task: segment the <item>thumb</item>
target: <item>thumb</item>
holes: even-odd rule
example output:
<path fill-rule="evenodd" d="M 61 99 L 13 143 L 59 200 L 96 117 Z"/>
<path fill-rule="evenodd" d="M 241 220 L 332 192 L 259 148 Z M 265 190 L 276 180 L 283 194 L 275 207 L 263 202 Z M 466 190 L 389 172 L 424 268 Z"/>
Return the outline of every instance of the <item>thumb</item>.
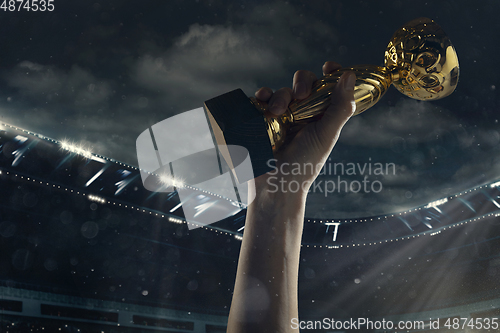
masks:
<path fill-rule="evenodd" d="M 317 123 L 316 129 L 318 137 L 323 144 L 331 149 L 339 137 L 341 129 L 354 113 L 356 109 L 356 106 L 354 100 L 354 87 L 356 80 L 356 76 L 351 72 L 345 72 L 339 79 L 333 91 L 331 98 L 331 103 L 325 112 L 323 116 Z"/>

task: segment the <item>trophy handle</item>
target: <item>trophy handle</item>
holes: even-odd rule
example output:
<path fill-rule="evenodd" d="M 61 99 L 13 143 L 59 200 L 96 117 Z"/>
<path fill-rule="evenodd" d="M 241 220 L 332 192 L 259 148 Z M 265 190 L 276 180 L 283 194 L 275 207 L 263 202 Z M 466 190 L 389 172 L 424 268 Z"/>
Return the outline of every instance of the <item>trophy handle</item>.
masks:
<path fill-rule="evenodd" d="M 294 123 L 301 124 L 306 124 L 314 120 L 325 111 L 330 104 L 330 98 L 337 83 L 340 77 L 344 72 L 349 71 L 353 72 L 356 76 L 356 81 L 354 91 L 354 96 L 356 107 L 355 115 L 360 114 L 378 102 L 383 95 L 392 83 L 391 74 L 383 67 L 372 65 L 359 65 L 347 68 L 343 68 L 331 74 L 328 74 L 317 80 L 313 86 L 311 94 L 308 98 L 301 100 L 295 100 L 290 103 L 289 109 L 293 117 Z"/>
<path fill-rule="evenodd" d="M 285 113 L 280 116 L 273 115 L 267 109 L 267 103 L 261 102 L 254 98 L 251 98 L 252 103 L 263 112 L 265 118 L 267 130 L 273 151 L 277 151 L 283 144 L 291 127 L 301 127 L 320 118 L 330 104 L 330 99 L 334 89 L 340 77 L 344 72 L 349 71 L 353 72 L 356 76 L 356 81 L 354 91 L 354 96 L 356 107 L 355 115 L 360 114 L 378 102 L 387 90 L 391 84 L 392 80 L 390 72 L 384 67 L 372 65 L 359 65 L 341 69 L 331 74 L 327 74 L 316 81 L 312 88 L 310 96 L 305 99 L 299 100 L 293 100 L 289 105 Z M 288 139 L 291 139 L 291 135 L 288 135 Z"/>

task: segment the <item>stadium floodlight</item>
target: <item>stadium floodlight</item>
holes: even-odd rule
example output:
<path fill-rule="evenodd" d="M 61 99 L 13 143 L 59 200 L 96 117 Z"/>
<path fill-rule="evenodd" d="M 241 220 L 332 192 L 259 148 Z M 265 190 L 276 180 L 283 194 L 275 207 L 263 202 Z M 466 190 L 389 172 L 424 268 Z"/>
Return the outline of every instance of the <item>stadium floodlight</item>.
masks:
<path fill-rule="evenodd" d="M 423 208 L 434 208 L 439 206 L 447 202 L 448 202 L 448 198 L 445 198 L 430 202 Z"/>
<path fill-rule="evenodd" d="M 182 179 L 179 179 L 174 177 L 170 175 L 162 174 L 164 175 L 160 175 L 159 178 L 161 183 L 168 187 L 174 187 L 181 188 L 185 185 Z"/>
<path fill-rule="evenodd" d="M 82 145 L 78 145 L 70 142 L 66 140 L 62 140 L 60 144 L 62 149 L 67 150 L 71 152 L 82 156 L 89 159 L 92 158 L 92 153 L 88 150 L 82 147 Z"/>
<path fill-rule="evenodd" d="M 500 187 L 500 181 L 490 184 L 490 186 L 491 188 L 496 187 Z"/>

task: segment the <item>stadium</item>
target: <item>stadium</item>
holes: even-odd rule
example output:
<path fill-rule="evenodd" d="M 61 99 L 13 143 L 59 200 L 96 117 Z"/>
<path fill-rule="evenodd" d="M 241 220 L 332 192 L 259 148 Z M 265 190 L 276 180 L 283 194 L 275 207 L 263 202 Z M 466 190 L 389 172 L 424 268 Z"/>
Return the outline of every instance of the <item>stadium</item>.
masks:
<path fill-rule="evenodd" d="M 291 330 L 305 332 L 499 332 L 500 300 L 500 182 L 499 75 L 491 66 L 499 56 L 493 40 L 498 40 L 500 1 L 337 0 L 237 1 L 151 1 L 107 0 L 103 1 L 7 0 L 0 4 L 0 205 L 0 332 L 135 332 L 210 333 L 226 332 L 240 251 L 246 247 L 252 229 L 245 225 L 248 204 L 244 182 L 234 181 L 246 173 L 231 173 L 213 142 L 221 138 L 208 113 L 174 122 L 185 110 L 201 110 L 203 105 L 215 117 L 213 100 L 238 89 L 262 102 L 290 90 L 294 100 L 287 107 L 301 105 L 304 84 L 319 87 L 337 67 L 356 69 L 366 83 L 382 73 L 371 97 L 382 98 L 370 110 L 349 120 L 307 198 L 301 247 L 298 288 L 299 316 L 290 322 Z M 448 97 L 428 102 L 426 92 L 443 93 L 448 83 L 458 89 Z M 401 25 L 415 20 L 433 29 L 418 34 Z M 295 192 L 300 182 L 280 183 L 275 177 L 275 191 Z M 455 60 L 446 77 L 436 76 L 447 57 Z M 392 67 L 392 88 L 383 74 Z M 203 182 L 183 182 L 190 173 Z M 445 31 L 449 41 L 435 39 Z M 279 300 L 288 300 L 289 293 L 280 293 Z M 235 126 L 231 133 L 246 134 Z M 436 20 L 439 30 L 425 18 Z"/>
<path fill-rule="evenodd" d="M 196 206 L 200 200 L 211 202 L 210 209 L 233 210 L 227 218 L 216 223 L 189 228 L 176 193 L 155 193 L 143 189 L 139 168 L 86 151 L 76 145 L 58 141 L 3 123 L 0 133 L 0 179 L 2 191 L 0 218 L 1 251 L 0 306 L 2 332 L 225 332 L 245 218 L 245 206 L 215 194 L 194 188 L 193 202 L 181 203 Z M 308 318 L 344 320 L 355 318 L 425 323 L 418 331 L 437 331 L 430 320 L 440 318 L 439 327 L 445 332 L 455 320 L 499 317 L 500 293 L 496 282 L 500 273 L 500 181 L 476 187 L 408 210 L 386 215 L 352 219 L 306 219 L 302 244 L 299 290 L 300 314 Z M 366 331 L 398 331 L 373 327 Z"/>

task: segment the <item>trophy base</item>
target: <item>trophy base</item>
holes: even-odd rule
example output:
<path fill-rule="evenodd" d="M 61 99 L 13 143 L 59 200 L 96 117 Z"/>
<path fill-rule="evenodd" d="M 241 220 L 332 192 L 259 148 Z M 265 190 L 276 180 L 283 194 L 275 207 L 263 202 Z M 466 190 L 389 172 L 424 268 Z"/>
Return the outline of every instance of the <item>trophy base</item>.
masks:
<path fill-rule="evenodd" d="M 253 176 L 257 177 L 275 169 L 274 156 L 268 133 L 265 117 L 254 105 L 241 89 L 240 88 L 211 99 L 205 102 L 205 111 L 214 137 L 219 147 L 221 153 L 234 175 L 238 183 L 242 183 L 251 180 L 247 174 L 239 174 L 237 167 L 242 157 L 233 156 L 229 150 L 223 147 L 234 145 L 246 148 L 250 156 L 250 159 L 253 170 Z"/>

